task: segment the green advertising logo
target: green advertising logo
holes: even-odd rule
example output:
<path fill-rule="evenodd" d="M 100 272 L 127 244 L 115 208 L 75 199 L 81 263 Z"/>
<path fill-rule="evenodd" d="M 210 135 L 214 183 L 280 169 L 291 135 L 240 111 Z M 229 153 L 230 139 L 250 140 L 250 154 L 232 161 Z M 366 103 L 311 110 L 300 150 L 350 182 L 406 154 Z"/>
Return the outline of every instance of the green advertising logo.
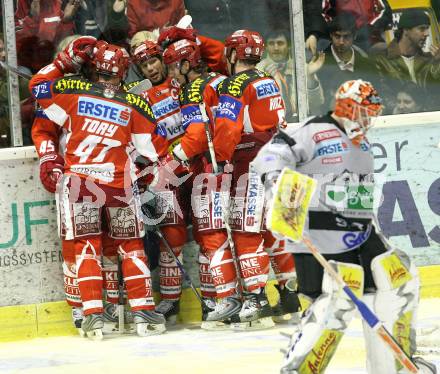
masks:
<path fill-rule="evenodd" d="M 337 185 L 331 185 L 326 187 L 326 203 L 339 209 L 362 210 L 373 210 L 373 200 L 374 186 L 370 185 L 357 185 L 353 186 Z"/>

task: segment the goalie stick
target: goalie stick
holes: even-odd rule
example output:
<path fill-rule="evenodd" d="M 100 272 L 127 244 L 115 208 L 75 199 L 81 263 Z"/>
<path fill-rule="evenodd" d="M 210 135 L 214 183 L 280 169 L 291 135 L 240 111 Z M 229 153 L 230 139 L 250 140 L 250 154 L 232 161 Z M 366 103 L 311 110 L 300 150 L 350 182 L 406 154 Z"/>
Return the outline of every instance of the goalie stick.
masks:
<path fill-rule="evenodd" d="M 328 273 L 342 288 L 347 295 L 353 302 L 364 320 L 389 348 L 394 356 L 408 372 L 416 374 L 420 373 L 418 367 L 413 363 L 411 359 L 400 346 L 391 334 L 366 304 L 356 296 L 350 288 L 345 283 L 340 274 L 338 274 L 324 257 L 308 238 L 303 237 L 303 230 L 305 222 L 302 220 L 296 220 L 297 224 L 293 231 L 288 229 L 289 223 L 282 225 L 273 222 L 273 218 L 280 220 L 286 218 L 281 214 L 274 214 L 280 206 L 280 192 L 287 193 L 287 188 L 282 189 L 283 177 L 286 173 L 292 175 L 291 180 L 293 179 L 296 183 L 291 184 L 297 187 L 299 182 L 304 184 L 295 189 L 295 193 L 302 192 L 302 200 L 298 202 L 296 196 L 290 197 L 289 201 L 295 201 L 295 205 L 294 209 L 298 211 L 298 205 L 301 205 L 301 211 L 307 211 L 310 200 L 316 186 L 316 181 L 311 183 L 312 178 L 301 174 L 288 168 L 284 168 L 278 179 L 274 196 L 271 204 L 268 222 L 268 228 L 275 232 L 283 235 L 297 242 L 302 241 L 307 247 L 315 258 Z"/>

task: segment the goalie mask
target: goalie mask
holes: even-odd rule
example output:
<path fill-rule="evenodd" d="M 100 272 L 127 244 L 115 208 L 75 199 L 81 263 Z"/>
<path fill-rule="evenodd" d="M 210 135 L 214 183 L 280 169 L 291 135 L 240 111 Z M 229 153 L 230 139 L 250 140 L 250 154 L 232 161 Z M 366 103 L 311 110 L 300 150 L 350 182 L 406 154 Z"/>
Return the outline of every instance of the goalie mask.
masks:
<path fill-rule="evenodd" d="M 344 83 L 339 87 L 336 93 L 334 114 L 339 117 L 340 121 L 349 137 L 354 145 L 359 146 L 367 131 L 372 125 L 372 120 L 381 114 L 382 108 L 382 100 L 371 83 L 360 79 L 356 80 L 351 80 Z"/>

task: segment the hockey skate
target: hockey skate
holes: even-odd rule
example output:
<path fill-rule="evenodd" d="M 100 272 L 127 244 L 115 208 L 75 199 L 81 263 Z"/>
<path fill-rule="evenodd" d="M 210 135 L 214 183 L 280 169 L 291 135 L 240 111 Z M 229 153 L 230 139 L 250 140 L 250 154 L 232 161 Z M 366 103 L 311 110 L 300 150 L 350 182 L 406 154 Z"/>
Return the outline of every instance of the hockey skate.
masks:
<path fill-rule="evenodd" d="M 166 321 L 167 324 L 171 325 L 175 325 L 177 321 L 177 317 L 179 312 L 180 312 L 180 300 L 171 300 L 163 299 L 155 309 L 156 312 L 161 314 L 165 317 Z"/>
<path fill-rule="evenodd" d="M 118 305 L 104 301 L 104 313 L 103 311 L 104 324 L 103 333 L 108 334 L 113 333 L 119 331 L 119 310 Z M 126 332 L 130 333 L 134 331 L 132 327 L 133 321 L 133 316 L 131 310 L 127 309 L 127 304 L 124 307 L 124 320 L 125 324 L 124 328 Z"/>
<path fill-rule="evenodd" d="M 100 313 L 93 313 L 93 314 L 86 315 L 82 321 L 81 328 L 87 337 L 92 340 L 103 340 L 103 332 L 102 332 L 104 325 L 103 315 Z"/>
<path fill-rule="evenodd" d="M 215 306 L 214 310 L 206 314 L 206 321 L 212 321 L 223 322 L 227 320 L 232 316 L 236 314 L 240 311 L 241 307 L 241 303 L 238 297 L 231 296 L 220 299 Z"/>
<path fill-rule="evenodd" d="M 294 283 L 296 283 L 294 279 L 287 282 L 283 288 L 278 285 L 274 285 L 277 289 L 280 296 L 278 302 L 272 309 L 272 319 L 277 323 L 284 323 L 295 324 L 299 323 L 300 318 L 301 314 L 300 310 L 301 306 L 297 293 L 293 290 L 296 288 Z"/>
<path fill-rule="evenodd" d="M 81 327 L 82 322 L 84 318 L 84 316 L 83 311 L 81 307 L 73 307 L 72 310 L 72 318 L 74 325 L 78 332 L 81 337 L 83 337 L 86 335 L 85 334 Z"/>
<path fill-rule="evenodd" d="M 136 331 L 139 336 L 144 337 L 161 334 L 166 331 L 165 325 L 166 321 L 165 317 L 161 314 L 157 313 L 152 310 L 142 310 L 138 311 L 133 311 L 133 319 L 136 326 Z"/>
<path fill-rule="evenodd" d="M 202 311 L 202 319 L 201 328 L 205 330 L 212 331 L 218 331 L 225 330 L 229 329 L 230 325 L 230 320 L 220 321 L 207 321 L 207 315 L 215 310 L 216 303 L 214 298 L 203 298 Z"/>
<path fill-rule="evenodd" d="M 273 327 L 274 323 L 271 317 L 272 315 L 272 310 L 267 299 L 267 298 L 263 288 L 259 294 L 249 293 L 245 295 L 245 300 L 239 313 L 231 318 L 232 323 L 231 328 L 235 331 L 243 331 L 267 329 Z"/>

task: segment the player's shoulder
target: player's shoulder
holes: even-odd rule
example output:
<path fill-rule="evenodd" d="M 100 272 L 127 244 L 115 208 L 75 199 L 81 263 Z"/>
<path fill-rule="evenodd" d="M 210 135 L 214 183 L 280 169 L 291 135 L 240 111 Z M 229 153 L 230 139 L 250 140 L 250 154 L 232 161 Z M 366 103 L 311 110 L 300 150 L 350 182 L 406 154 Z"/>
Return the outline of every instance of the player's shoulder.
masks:
<path fill-rule="evenodd" d="M 257 69 L 249 69 L 233 75 L 225 79 L 219 84 L 218 89 L 219 94 L 227 94 L 234 97 L 241 97 L 247 88 L 253 83 L 263 79 L 269 79 L 273 81 L 273 79 L 266 73 Z"/>

